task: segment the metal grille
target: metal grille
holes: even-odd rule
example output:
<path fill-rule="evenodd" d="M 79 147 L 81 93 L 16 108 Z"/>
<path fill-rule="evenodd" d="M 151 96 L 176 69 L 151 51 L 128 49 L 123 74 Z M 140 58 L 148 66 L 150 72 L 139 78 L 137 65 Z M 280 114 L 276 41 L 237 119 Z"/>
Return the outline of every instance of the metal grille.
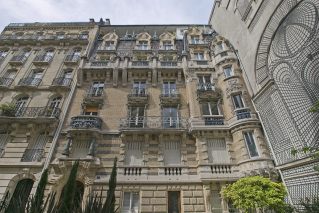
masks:
<path fill-rule="evenodd" d="M 6 78 L 0 77 L 0 85 L 3 86 L 10 86 L 13 81 L 13 79 L 11 78 Z"/>
<path fill-rule="evenodd" d="M 251 117 L 250 113 L 251 112 L 247 109 L 243 110 L 240 110 L 236 111 L 237 118 L 238 120 L 246 118 L 250 118 Z"/>
<path fill-rule="evenodd" d="M 45 149 L 26 149 L 20 161 L 21 162 L 40 162 L 42 158 L 44 150 Z"/>
<path fill-rule="evenodd" d="M 10 133 L 11 132 L 0 132 L 0 158 L 2 157 L 4 153 L 4 149 L 9 139 Z"/>
<path fill-rule="evenodd" d="M 319 162 L 315 162 L 313 163 L 307 164 L 295 167 L 288 169 L 282 171 L 282 173 L 285 178 L 296 175 L 309 173 L 314 172 L 315 172 L 315 171 L 313 167 L 319 164 L 317 163 Z"/>

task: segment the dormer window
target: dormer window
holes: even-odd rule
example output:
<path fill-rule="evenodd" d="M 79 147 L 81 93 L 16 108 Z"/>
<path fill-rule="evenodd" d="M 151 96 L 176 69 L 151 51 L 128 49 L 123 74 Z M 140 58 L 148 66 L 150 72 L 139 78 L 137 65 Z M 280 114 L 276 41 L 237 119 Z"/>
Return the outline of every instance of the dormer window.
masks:
<path fill-rule="evenodd" d="M 204 54 L 202 53 L 194 53 L 194 59 L 197 60 L 204 60 Z"/>
<path fill-rule="evenodd" d="M 105 46 L 105 50 L 113 50 L 114 48 L 114 43 L 106 43 Z"/>
<path fill-rule="evenodd" d="M 147 46 L 148 46 L 147 42 L 140 42 L 138 48 L 138 50 L 147 50 Z"/>
<path fill-rule="evenodd" d="M 198 37 L 192 37 L 191 39 L 191 43 L 194 44 L 199 44 L 200 42 L 200 38 Z"/>
<path fill-rule="evenodd" d="M 172 44 L 170 43 L 172 42 L 164 42 L 163 45 L 163 50 L 172 50 L 173 48 Z"/>
<path fill-rule="evenodd" d="M 219 52 L 225 51 L 224 50 L 222 43 L 218 43 L 220 44 L 217 44 Z"/>

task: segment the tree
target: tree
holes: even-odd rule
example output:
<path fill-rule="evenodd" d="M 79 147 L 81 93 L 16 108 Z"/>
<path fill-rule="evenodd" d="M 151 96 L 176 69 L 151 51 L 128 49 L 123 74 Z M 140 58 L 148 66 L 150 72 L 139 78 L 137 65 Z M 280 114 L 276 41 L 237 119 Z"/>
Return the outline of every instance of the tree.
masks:
<path fill-rule="evenodd" d="M 226 199 L 235 201 L 232 204 L 238 209 L 242 209 L 248 211 L 256 208 L 261 210 L 264 212 L 267 210 L 274 210 L 277 212 L 285 212 L 284 209 L 285 204 L 284 202 L 284 198 L 287 194 L 285 187 L 282 183 L 276 183 L 271 181 L 267 178 L 257 176 L 253 177 L 248 176 L 240 179 L 236 182 L 231 185 L 227 185 L 221 192 Z"/>
<path fill-rule="evenodd" d="M 114 162 L 111 174 L 109 181 L 109 189 L 107 194 L 112 193 L 110 196 L 112 197 L 111 202 L 110 208 L 110 212 L 114 212 L 115 208 L 115 195 L 116 181 L 117 171 L 116 173 L 117 166 L 116 168 L 117 158 L 116 159 L 115 157 Z"/>
<path fill-rule="evenodd" d="M 44 193 L 48 178 L 48 169 L 45 169 L 42 174 L 36 190 L 33 202 L 31 204 L 30 213 L 33 213 L 41 211 L 43 203 L 43 201 Z"/>
<path fill-rule="evenodd" d="M 79 161 L 76 161 L 71 169 L 69 177 L 65 186 L 65 191 L 63 199 L 61 205 L 59 209 L 59 213 L 67 213 L 71 212 L 72 208 L 73 198 L 75 189 L 76 177 L 79 164 Z"/>

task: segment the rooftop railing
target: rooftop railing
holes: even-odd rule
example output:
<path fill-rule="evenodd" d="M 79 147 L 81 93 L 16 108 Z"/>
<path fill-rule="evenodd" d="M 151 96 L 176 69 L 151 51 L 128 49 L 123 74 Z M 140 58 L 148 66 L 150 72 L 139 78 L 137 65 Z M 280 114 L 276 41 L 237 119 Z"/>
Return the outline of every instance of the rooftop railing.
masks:
<path fill-rule="evenodd" d="M 99 129 L 101 130 L 102 123 L 102 119 L 101 118 L 97 116 L 84 115 L 81 115 L 77 116 L 73 116 L 71 119 L 69 126 L 70 129 Z"/>

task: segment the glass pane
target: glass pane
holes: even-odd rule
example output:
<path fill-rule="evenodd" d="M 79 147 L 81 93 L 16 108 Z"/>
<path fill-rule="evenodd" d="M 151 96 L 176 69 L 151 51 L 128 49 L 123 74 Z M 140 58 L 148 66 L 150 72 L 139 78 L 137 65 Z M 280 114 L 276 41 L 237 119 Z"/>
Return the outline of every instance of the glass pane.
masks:
<path fill-rule="evenodd" d="M 247 132 L 245 133 L 244 134 L 245 140 L 247 144 L 248 150 L 249 152 L 251 157 L 255 157 L 258 156 L 258 152 L 257 149 L 253 136 L 252 132 Z"/>
<path fill-rule="evenodd" d="M 210 115 L 210 113 L 208 103 L 202 103 L 203 115 Z"/>
<path fill-rule="evenodd" d="M 15 76 L 16 72 L 14 70 L 13 72 L 9 72 L 6 77 L 7 78 L 13 78 Z"/>
<path fill-rule="evenodd" d="M 175 83 L 176 82 L 170 82 L 170 89 L 175 89 L 176 88 Z"/>
<path fill-rule="evenodd" d="M 198 76 L 198 82 L 200 83 L 204 83 L 203 77 L 204 78 L 203 76 Z"/>
<path fill-rule="evenodd" d="M 211 114 L 214 115 L 219 115 L 218 108 L 218 107 L 217 103 L 210 103 L 211 109 Z"/>
<path fill-rule="evenodd" d="M 171 108 L 171 111 L 169 115 L 171 117 L 177 117 L 177 109 L 175 108 Z"/>
<path fill-rule="evenodd" d="M 233 95 L 234 105 L 235 103 L 235 108 L 243 108 L 244 107 L 241 97 L 241 95 L 235 95 L 234 97 Z"/>
<path fill-rule="evenodd" d="M 133 87 L 134 88 L 139 88 L 139 82 L 134 82 Z"/>
<path fill-rule="evenodd" d="M 226 77 L 232 76 L 233 74 L 231 68 L 227 67 L 229 68 L 225 68 L 224 70 Z"/>
<path fill-rule="evenodd" d="M 164 108 L 163 111 L 163 115 L 164 117 L 169 116 L 170 109 L 168 108 Z"/>
<path fill-rule="evenodd" d="M 204 58 L 203 54 L 199 54 L 199 60 L 203 60 Z"/>
<path fill-rule="evenodd" d="M 219 52 L 223 51 L 223 47 L 222 44 L 218 44 L 218 46 Z"/>
<path fill-rule="evenodd" d="M 122 209 L 127 211 L 130 210 L 130 192 L 124 192 L 123 204 L 123 208 Z"/>
<path fill-rule="evenodd" d="M 194 55 L 195 60 L 199 60 L 199 55 L 197 54 Z"/>
<path fill-rule="evenodd" d="M 172 213 L 177 213 L 181 212 L 179 210 L 179 202 L 178 204 L 179 198 L 179 194 L 177 193 L 170 193 L 169 196 L 169 211 L 167 212 Z"/>
<path fill-rule="evenodd" d="M 137 108 L 139 109 L 138 112 L 138 116 L 144 116 L 144 108 L 142 107 Z"/>
<path fill-rule="evenodd" d="M 205 79 L 205 83 L 210 83 L 211 81 L 211 80 L 210 76 L 204 76 Z"/>
<path fill-rule="evenodd" d="M 139 193 L 136 192 L 132 192 L 132 205 L 131 209 L 138 210 L 139 204 Z"/>
<path fill-rule="evenodd" d="M 134 107 L 132 107 L 131 110 L 131 116 L 138 116 L 138 108 Z"/>

